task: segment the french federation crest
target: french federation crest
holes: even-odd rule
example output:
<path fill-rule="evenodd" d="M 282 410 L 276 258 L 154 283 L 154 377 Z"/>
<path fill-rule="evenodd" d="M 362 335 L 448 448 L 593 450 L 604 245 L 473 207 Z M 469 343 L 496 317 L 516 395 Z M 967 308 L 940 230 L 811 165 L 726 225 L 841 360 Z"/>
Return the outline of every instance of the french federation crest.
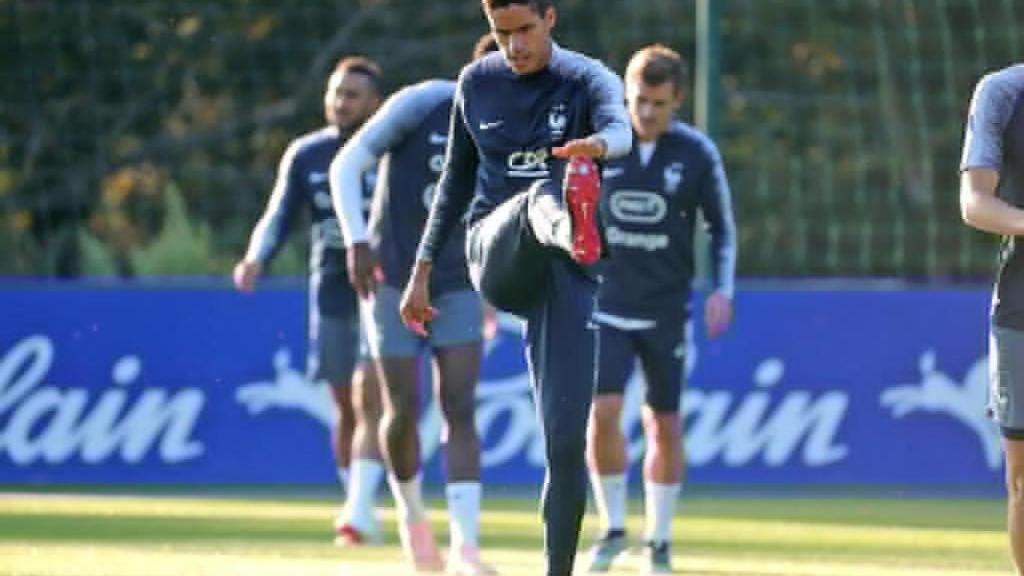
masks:
<path fill-rule="evenodd" d="M 665 168 L 663 173 L 664 183 L 664 190 L 666 194 L 676 194 L 683 179 L 684 170 L 682 162 L 673 162 Z"/>
<path fill-rule="evenodd" d="M 548 118 L 548 123 L 551 136 L 554 139 L 559 139 L 563 137 L 567 126 L 567 116 L 565 104 L 557 104 L 549 111 Z"/>

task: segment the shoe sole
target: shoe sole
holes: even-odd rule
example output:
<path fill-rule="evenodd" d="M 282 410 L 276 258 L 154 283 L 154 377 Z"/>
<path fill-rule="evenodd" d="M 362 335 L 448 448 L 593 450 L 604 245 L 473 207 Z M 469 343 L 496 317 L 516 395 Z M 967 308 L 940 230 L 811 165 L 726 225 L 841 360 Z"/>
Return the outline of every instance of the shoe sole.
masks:
<path fill-rule="evenodd" d="M 600 194 L 600 184 L 596 165 L 591 159 L 583 157 L 574 157 L 567 168 L 566 188 L 566 200 L 572 220 L 572 239 L 573 257 L 577 262 L 587 265 L 595 263 L 600 258 L 600 238 L 597 227 L 596 215 Z"/>

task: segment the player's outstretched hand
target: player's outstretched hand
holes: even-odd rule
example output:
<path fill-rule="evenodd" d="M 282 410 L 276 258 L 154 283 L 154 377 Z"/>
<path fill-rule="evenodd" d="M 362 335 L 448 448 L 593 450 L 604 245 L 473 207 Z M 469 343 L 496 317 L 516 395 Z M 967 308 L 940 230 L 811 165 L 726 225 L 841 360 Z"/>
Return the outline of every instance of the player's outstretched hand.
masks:
<path fill-rule="evenodd" d="M 233 281 L 237 290 L 244 292 L 252 292 L 255 288 L 257 279 L 260 275 L 262 271 L 262 266 L 260 262 L 254 261 L 241 260 L 235 266 L 233 270 Z"/>
<path fill-rule="evenodd" d="M 704 317 L 707 334 L 708 338 L 715 338 L 724 333 L 728 328 L 731 322 L 733 312 L 731 299 L 720 292 L 714 291 L 708 297 L 705 304 Z"/>
<path fill-rule="evenodd" d="M 562 158 L 568 158 L 572 156 L 584 156 L 592 158 L 599 158 L 603 157 L 607 149 L 606 143 L 600 137 L 592 135 L 586 138 L 571 140 L 561 146 L 555 147 L 551 150 L 554 156 Z"/>
<path fill-rule="evenodd" d="M 426 323 L 431 321 L 437 314 L 437 310 L 431 306 L 429 292 L 429 279 L 431 266 L 431 262 L 418 261 L 415 265 L 411 276 L 402 296 L 400 304 L 400 315 L 404 323 L 412 330 L 421 335 L 426 336 Z"/>
<path fill-rule="evenodd" d="M 360 298 L 367 299 L 375 293 L 376 287 L 376 259 L 367 242 L 360 242 L 352 245 L 347 251 L 347 271 L 350 282 Z"/>

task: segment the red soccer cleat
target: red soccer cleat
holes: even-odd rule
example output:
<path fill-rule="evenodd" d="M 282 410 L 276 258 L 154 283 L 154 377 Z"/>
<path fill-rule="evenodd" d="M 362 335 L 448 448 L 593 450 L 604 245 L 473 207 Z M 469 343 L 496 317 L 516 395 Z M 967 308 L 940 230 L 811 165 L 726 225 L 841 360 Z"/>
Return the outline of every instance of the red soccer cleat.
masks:
<path fill-rule="evenodd" d="M 381 535 L 379 531 L 376 527 L 370 530 L 362 530 L 350 523 L 346 522 L 336 524 L 334 544 L 339 547 L 358 547 L 358 546 L 379 544 L 381 540 Z"/>
<path fill-rule="evenodd" d="M 601 244 L 597 221 L 597 211 L 600 194 L 600 175 L 596 164 L 593 159 L 583 156 L 574 156 L 570 160 L 566 169 L 564 184 L 564 197 L 572 222 L 572 258 L 583 266 L 593 264 L 601 257 Z"/>

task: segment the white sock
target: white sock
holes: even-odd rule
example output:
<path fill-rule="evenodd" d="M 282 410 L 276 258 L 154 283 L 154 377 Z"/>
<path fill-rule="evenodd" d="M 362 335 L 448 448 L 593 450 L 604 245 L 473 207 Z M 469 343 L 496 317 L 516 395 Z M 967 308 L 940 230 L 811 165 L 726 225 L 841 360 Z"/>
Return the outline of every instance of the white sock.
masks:
<path fill-rule="evenodd" d="M 479 524 L 481 493 L 481 483 L 472 481 L 448 483 L 446 489 L 449 517 L 450 540 L 452 552 L 457 552 L 465 546 L 479 547 Z"/>
<path fill-rule="evenodd" d="M 348 521 L 358 529 L 367 531 L 375 529 L 376 519 L 374 512 L 375 497 L 383 474 L 384 469 L 381 461 L 361 458 L 352 460 L 349 488 L 346 501 Z"/>
<path fill-rule="evenodd" d="M 339 481 L 342 491 L 343 495 L 347 493 L 348 477 L 349 473 L 349 469 L 346 467 L 337 467 L 337 473 Z"/>
<path fill-rule="evenodd" d="M 625 530 L 626 507 L 627 477 L 626 473 L 616 474 L 607 474 L 591 473 L 591 482 L 595 500 L 602 526 L 605 532 L 612 530 Z"/>
<path fill-rule="evenodd" d="M 388 480 L 400 520 L 407 523 L 420 521 L 426 519 L 426 512 L 422 502 L 421 487 L 421 474 L 417 473 L 414 477 L 406 481 L 400 481 L 392 474 L 388 474 Z"/>
<path fill-rule="evenodd" d="M 645 485 L 645 540 L 657 542 L 667 542 L 671 540 L 671 526 L 675 505 L 680 489 L 680 484 L 660 484 L 647 481 Z"/>

